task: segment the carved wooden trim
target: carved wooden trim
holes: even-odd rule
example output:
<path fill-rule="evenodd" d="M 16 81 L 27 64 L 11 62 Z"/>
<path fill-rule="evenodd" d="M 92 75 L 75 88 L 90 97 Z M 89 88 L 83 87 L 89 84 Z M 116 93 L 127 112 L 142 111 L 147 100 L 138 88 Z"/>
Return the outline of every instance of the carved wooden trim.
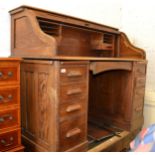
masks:
<path fill-rule="evenodd" d="M 121 32 L 120 35 L 120 57 L 127 57 L 136 58 L 145 59 L 146 57 L 145 52 L 144 50 L 134 46 L 134 45 L 131 44 L 131 43 L 125 34 L 126 33 Z"/>

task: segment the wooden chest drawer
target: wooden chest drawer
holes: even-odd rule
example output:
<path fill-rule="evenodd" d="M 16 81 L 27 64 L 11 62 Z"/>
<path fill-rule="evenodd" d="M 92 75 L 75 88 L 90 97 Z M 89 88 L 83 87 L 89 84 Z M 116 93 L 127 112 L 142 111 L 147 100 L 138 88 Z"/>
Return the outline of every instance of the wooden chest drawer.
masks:
<path fill-rule="evenodd" d="M 0 136 L 0 150 L 3 151 L 7 151 L 7 150 L 18 146 L 19 144 L 20 146 L 20 138 L 21 134 L 20 136 L 20 130 L 16 130 L 8 132 L 4 133 L 1 133 Z"/>
<path fill-rule="evenodd" d="M 60 141 L 59 145 L 60 147 L 60 151 L 64 151 L 68 149 L 70 149 L 75 146 L 81 143 L 86 141 L 86 126 L 85 122 L 86 124 L 85 114 L 84 116 L 73 118 L 60 124 L 60 134 L 59 132 L 60 137 Z"/>
<path fill-rule="evenodd" d="M 65 85 L 60 87 L 60 103 L 67 103 L 76 102 L 82 99 L 86 98 L 87 92 L 87 85 L 84 83 L 80 83 L 82 84 L 77 84 L 73 85 L 75 84 Z"/>
<path fill-rule="evenodd" d="M 10 105 L 19 104 L 19 90 L 20 92 L 19 87 L 15 86 L 16 87 L 0 87 L 0 108 L 6 107 L 6 106 Z"/>
<path fill-rule="evenodd" d="M 64 117 L 71 117 L 73 115 L 79 115 L 85 113 L 87 110 L 87 102 L 84 98 L 83 100 L 76 101 L 75 103 L 67 103 L 60 105 L 59 114 L 60 112 L 60 116 L 63 120 Z"/>
<path fill-rule="evenodd" d="M 6 110 L 0 111 L 0 129 L 2 129 L 15 126 L 18 125 L 19 125 L 19 109 L 13 109 L 11 110 Z"/>
<path fill-rule="evenodd" d="M 2 83 L 7 84 L 7 82 L 17 82 L 19 80 L 18 77 L 19 76 L 18 73 L 19 75 L 18 69 L 15 65 L 15 67 L 7 66 L 9 67 L 1 67 L 0 65 L 0 84 L 4 84 Z"/>
<path fill-rule="evenodd" d="M 88 67 L 86 65 L 74 64 L 75 65 L 71 64 L 72 65 L 68 64 L 63 64 L 65 65 L 61 65 L 60 70 L 60 80 L 61 84 L 63 84 L 73 82 L 78 82 L 85 81 L 88 75 L 88 69 L 87 69 Z"/>

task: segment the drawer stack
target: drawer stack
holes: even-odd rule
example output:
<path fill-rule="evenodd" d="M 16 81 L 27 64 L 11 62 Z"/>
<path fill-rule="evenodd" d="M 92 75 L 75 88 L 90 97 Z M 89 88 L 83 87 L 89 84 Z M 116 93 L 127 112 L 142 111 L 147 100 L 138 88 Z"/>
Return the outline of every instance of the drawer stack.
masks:
<path fill-rule="evenodd" d="M 87 142 L 87 118 L 88 86 L 88 62 L 79 62 L 77 61 L 73 62 L 67 61 L 65 62 L 60 62 L 60 88 L 59 115 L 60 115 L 59 120 L 59 151 L 82 151 L 82 147 L 86 146 Z"/>
<path fill-rule="evenodd" d="M 135 71 L 134 88 L 133 103 L 132 118 L 133 122 L 132 127 L 133 130 L 137 128 L 137 127 L 142 125 L 144 120 L 143 117 L 144 98 L 145 89 L 146 71 L 146 62 L 136 62 L 134 63 Z"/>
<path fill-rule="evenodd" d="M 0 151 L 23 151 L 23 147 L 21 144 L 21 138 L 20 119 L 20 59 L 12 58 L 2 58 L 4 59 L 0 59 Z"/>

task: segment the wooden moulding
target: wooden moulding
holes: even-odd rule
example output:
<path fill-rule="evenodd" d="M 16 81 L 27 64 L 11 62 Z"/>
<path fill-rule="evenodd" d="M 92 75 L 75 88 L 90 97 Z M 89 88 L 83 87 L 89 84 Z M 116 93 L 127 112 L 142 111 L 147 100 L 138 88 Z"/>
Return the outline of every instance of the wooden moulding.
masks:
<path fill-rule="evenodd" d="M 144 50 L 139 48 L 132 45 L 125 33 L 121 32 L 120 35 L 120 52 L 119 57 L 123 57 L 134 58 L 145 59 L 146 57 L 145 52 Z"/>

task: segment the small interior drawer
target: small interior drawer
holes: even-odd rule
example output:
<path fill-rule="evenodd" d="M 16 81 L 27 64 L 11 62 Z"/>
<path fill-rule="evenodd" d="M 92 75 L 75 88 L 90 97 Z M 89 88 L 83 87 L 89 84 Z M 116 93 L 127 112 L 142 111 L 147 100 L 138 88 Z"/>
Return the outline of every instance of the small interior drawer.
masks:
<path fill-rule="evenodd" d="M 0 108 L 5 107 L 9 105 L 19 104 L 19 90 L 20 92 L 19 87 L 0 87 Z"/>
<path fill-rule="evenodd" d="M 10 110 L 0 111 L 0 129 L 11 127 L 19 125 L 19 111 L 18 113 L 19 109 L 14 109 Z"/>
<path fill-rule="evenodd" d="M 7 151 L 7 150 L 15 147 L 19 145 L 20 143 L 20 139 L 19 141 L 20 137 L 20 130 L 17 130 L 13 131 L 0 134 L 0 150 L 3 151 Z"/>
<path fill-rule="evenodd" d="M 86 127 L 85 114 L 84 116 L 78 117 L 65 121 L 64 122 L 60 124 L 60 141 L 59 145 L 60 147 L 60 151 L 64 151 L 73 147 L 81 143 L 86 141 L 86 129 L 87 131 Z"/>

